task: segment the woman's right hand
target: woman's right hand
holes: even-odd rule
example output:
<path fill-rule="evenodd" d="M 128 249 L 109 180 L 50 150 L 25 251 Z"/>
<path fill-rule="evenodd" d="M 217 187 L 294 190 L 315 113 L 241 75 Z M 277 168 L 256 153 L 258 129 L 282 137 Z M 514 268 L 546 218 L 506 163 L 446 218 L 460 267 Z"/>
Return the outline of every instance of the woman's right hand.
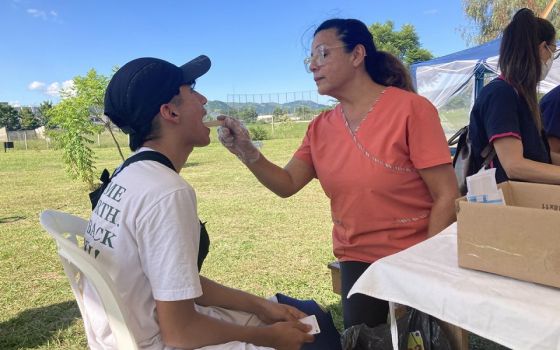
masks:
<path fill-rule="evenodd" d="M 253 144 L 249 132 L 239 120 L 228 116 L 221 115 L 217 117 L 218 120 L 223 121 L 223 126 L 218 127 L 218 137 L 220 141 L 226 148 L 240 159 L 244 164 L 251 164 L 257 161 L 260 156 L 260 152 Z"/>

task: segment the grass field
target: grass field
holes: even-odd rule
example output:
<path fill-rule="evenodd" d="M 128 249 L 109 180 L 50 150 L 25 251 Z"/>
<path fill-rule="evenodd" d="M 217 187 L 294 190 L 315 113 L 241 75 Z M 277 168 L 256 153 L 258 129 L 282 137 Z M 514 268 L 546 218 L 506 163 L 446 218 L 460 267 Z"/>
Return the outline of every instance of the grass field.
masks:
<path fill-rule="evenodd" d="M 220 145 L 214 141 L 207 147 L 195 150 L 181 174 L 197 190 L 200 218 L 207 223 L 211 239 L 211 250 L 203 268 L 203 274 L 225 284 L 265 296 L 280 292 L 300 298 L 312 298 L 333 311 L 339 321 L 338 297 L 332 292 L 330 276 L 327 263 L 332 260 L 328 202 L 316 180 L 291 199 L 281 199 L 262 187 L 238 160 Z M 61 349 L 84 348 L 86 344 L 79 313 L 57 256 L 54 243 L 39 226 L 38 215 L 45 208 L 54 208 L 84 217 L 89 215 L 88 191 L 85 185 L 69 179 L 64 172 L 60 150 L 9 150 L 0 155 L 0 328 L 0 349 Z M 301 142 L 299 138 L 266 140 L 261 152 L 282 166 Z M 103 167 L 113 168 L 119 164 L 119 159 L 115 148 L 100 148 L 96 150 L 98 173 Z"/>
<path fill-rule="evenodd" d="M 341 324 L 339 297 L 332 292 L 330 274 L 326 264 L 334 259 L 331 250 L 331 224 L 328 202 L 316 180 L 293 197 L 286 199 L 278 198 L 259 184 L 243 165 L 214 140 L 208 147 L 195 150 L 181 174 L 197 190 L 200 218 L 207 223 L 211 239 L 211 250 L 203 268 L 203 274 L 227 285 L 246 290 L 262 296 L 269 296 L 279 291 L 298 298 L 314 299 L 331 311 L 339 328 Z M 38 216 L 42 210 L 49 208 L 65 211 L 85 218 L 89 216 L 90 207 L 86 185 L 69 179 L 65 174 L 60 151 L 37 148 L 32 150 L 10 150 L 0 156 L 0 349 L 74 349 L 86 347 L 86 341 L 78 309 L 57 256 L 54 243 L 39 225 Z M 284 166 L 300 143 L 306 124 L 295 123 L 277 127 L 274 134 L 288 138 L 265 140 L 261 151 L 273 162 Z M 100 147 L 96 149 L 98 174 L 104 167 L 112 169 L 120 163 L 116 148 Z M 496 349 L 476 338 L 474 349 Z M 126 148 L 125 135 L 120 145 Z"/>

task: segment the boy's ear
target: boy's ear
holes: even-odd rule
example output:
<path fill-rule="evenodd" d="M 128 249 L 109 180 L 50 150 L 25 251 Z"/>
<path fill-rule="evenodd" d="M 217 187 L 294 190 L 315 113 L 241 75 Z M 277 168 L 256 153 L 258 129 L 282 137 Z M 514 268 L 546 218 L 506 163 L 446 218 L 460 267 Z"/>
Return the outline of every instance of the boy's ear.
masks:
<path fill-rule="evenodd" d="M 166 104 L 161 105 L 160 110 L 160 114 L 162 118 L 162 119 L 175 123 L 179 122 L 178 121 L 178 114 L 174 112 L 173 107 L 172 105 L 168 103 Z"/>

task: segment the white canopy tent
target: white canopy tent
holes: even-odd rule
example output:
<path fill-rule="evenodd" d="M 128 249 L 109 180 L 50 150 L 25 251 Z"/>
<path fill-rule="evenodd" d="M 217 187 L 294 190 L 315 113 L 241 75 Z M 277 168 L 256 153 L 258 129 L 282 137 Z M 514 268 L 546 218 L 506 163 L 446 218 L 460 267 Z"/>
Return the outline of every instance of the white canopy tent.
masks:
<path fill-rule="evenodd" d="M 498 58 L 501 39 L 499 38 L 484 44 L 427 61 L 411 65 L 411 72 L 412 78 L 419 94 L 427 98 L 438 108 L 445 132 L 449 135 L 468 123 L 470 110 L 473 102 L 483 85 L 498 74 Z M 545 94 L 560 83 L 560 59 L 555 61 L 546 79 L 539 84 L 538 91 Z"/>

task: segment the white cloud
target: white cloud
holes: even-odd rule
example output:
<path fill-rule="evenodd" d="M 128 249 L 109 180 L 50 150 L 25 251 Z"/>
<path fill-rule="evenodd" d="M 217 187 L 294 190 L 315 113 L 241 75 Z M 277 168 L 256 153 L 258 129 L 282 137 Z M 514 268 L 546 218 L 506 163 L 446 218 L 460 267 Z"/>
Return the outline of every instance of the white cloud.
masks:
<path fill-rule="evenodd" d="M 38 81 L 34 81 L 29 84 L 28 87 L 29 90 L 33 90 L 40 91 L 45 94 L 49 96 L 55 97 L 59 97 L 61 94 L 61 92 L 65 92 L 70 96 L 74 95 L 74 84 L 73 80 L 66 80 L 61 83 L 59 82 L 53 82 L 47 85 L 46 83 Z"/>
<path fill-rule="evenodd" d="M 29 15 L 35 18 L 39 18 L 43 20 L 49 20 L 49 19 L 53 21 L 58 22 L 57 20 L 58 16 L 58 12 L 54 10 L 46 11 L 38 9 L 32 8 L 30 8 L 25 11 L 29 14 Z"/>
<path fill-rule="evenodd" d="M 67 80 L 62 83 L 62 89 L 66 90 L 67 89 L 74 89 L 74 81 L 72 80 Z"/>
<path fill-rule="evenodd" d="M 45 94 L 49 95 L 50 96 L 56 97 L 60 96 L 62 91 L 63 92 L 70 94 L 68 95 L 73 95 L 74 93 L 74 85 L 73 80 L 67 80 L 61 83 L 57 82 L 54 82 L 48 85 L 45 90 Z"/>
<path fill-rule="evenodd" d="M 46 94 L 50 96 L 59 96 L 60 90 L 60 83 L 56 82 L 52 82 L 54 83 L 49 84 L 45 91 Z"/>
<path fill-rule="evenodd" d="M 62 83 L 61 92 L 64 92 L 66 96 L 76 96 L 76 93 L 74 84 L 73 80 L 67 80 Z"/>
<path fill-rule="evenodd" d="M 9 105 L 13 107 L 20 107 L 21 105 L 19 101 L 11 101 L 7 103 L 9 104 Z"/>
<path fill-rule="evenodd" d="M 44 20 L 48 19 L 47 18 L 47 14 L 43 11 L 36 9 L 30 8 L 32 9 L 27 9 L 26 12 L 33 17 L 37 18 L 41 18 Z"/>
<path fill-rule="evenodd" d="M 28 85 L 28 89 L 31 90 L 44 90 L 45 86 L 45 83 L 37 81 L 33 81 Z"/>

